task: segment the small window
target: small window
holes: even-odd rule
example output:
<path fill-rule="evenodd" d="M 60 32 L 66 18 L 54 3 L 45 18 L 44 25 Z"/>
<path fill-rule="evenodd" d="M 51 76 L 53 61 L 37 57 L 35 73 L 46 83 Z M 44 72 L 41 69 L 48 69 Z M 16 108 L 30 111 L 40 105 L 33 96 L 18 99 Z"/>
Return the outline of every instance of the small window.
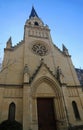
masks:
<path fill-rule="evenodd" d="M 8 120 L 13 121 L 15 120 L 15 110 L 16 108 L 15 103 L 12 102 L 9 106 L 9 111 L 8 116 Z"/>
<path fill-rule="evenodd" d="M 80 117 L 77 105 L 75 101 L 73 101 L 72 104 L 74 112 L 75 118 L 78 120 L 80 120 Z"/>
<path fill-rule="evenodd" d="M 31 22 L 27 23 L 30 25 L 31 25 Z"/>
<path fill-rule="evenodd" d="M 35 22 L 34 25 L 39 26 L 38 22 Z"/>

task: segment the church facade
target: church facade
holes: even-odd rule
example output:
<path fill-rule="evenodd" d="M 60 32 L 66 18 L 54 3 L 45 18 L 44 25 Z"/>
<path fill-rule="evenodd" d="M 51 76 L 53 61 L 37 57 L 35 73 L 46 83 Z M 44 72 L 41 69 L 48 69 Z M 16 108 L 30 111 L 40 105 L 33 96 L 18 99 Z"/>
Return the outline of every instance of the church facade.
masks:
<path fill-rule="evenodd" d="M 44 24 L 42 20 L 39 17 L 34 8 L 33 6 L 29 17 L 24 26 L 24 35 L 23 40 L 16 45 L 12 47 L 12 41 L 10 37 L 8 41 L 7 40 L 6 47 L 4 50 L 4 57 L 1 71 L 0 72 L 0 124 L 1 124 L 5 121 L 11 121 L 9 122 L 16 121 L 22 126 L 23 130 L 57 130 L 78 129 L 83 129 L 83 92 L 79 81 L 77 75 L 67 48 L 63 45 L 62 50 L 59 49 L 53 42 L 50 34 L 50 30 L 48 26 Z"/>

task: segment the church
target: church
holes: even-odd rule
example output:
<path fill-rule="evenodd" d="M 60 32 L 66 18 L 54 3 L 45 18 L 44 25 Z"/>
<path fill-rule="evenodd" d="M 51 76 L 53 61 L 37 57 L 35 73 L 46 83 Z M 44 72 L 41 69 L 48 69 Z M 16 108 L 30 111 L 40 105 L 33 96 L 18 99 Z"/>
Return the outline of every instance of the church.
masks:
<path fill-rule="evenodd" d="M 49 26 L 42 21 L 36 11 L 34 7 L 32 7 L 31 12 L 28 18 L 25 23 L 24 28 L 23 40 L 17 44 L 13 46 L 11 37 L 7 40 L 6 46 L 4 50 L 4 56 L 2 66 L 0 73 L 0 130 L 8 129 L 17 130 L 73 130 L 83 130 L 83 93 L 82 86 L 80 83 L 70 55 L 67 48 L 63 44 L 61 50 L 53 43 L 52 38 L 50 32 Z"/>

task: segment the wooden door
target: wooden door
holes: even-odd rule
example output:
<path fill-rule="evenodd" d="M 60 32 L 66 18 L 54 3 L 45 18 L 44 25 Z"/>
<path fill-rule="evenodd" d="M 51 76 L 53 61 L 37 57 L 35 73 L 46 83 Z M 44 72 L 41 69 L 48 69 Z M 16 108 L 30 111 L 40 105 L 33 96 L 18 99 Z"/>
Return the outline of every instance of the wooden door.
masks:
<path fill-rule="evenodd" d="M 53 98 L 39 98 L 37 99 L 37 103 L 38 117 L 38 129 L 41 130 L 56 130 L 56 124 L 54 111 Z"/>

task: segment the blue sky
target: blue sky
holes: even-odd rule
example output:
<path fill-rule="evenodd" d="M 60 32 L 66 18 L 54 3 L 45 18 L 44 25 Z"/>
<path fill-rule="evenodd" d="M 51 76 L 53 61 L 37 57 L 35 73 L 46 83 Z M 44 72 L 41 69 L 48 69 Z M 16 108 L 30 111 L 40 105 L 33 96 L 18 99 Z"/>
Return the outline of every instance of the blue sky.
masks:
<path fill-rule="evenodd" d="M 80 66 L 83 70 L 83 0 L 0 0 L 0 59 L 2 60 L 3 55 L 3 51 L 6 45 L 6 43 L 10 36 L 12 37 L 13 46 L 23 39 L 24 31 L 24 25 L 26 21 L 29 17 L 31 10 L 33 4 L 38 16 L 43 20 L 44 23 L 48 25 L 51 30 L 51 34 L 53 42 L 61 49 L 62 49 L 62 44 L 64 44 L 68 49 L 71 56 L 71 58 L 75 67 L 80 68 Z"/>

